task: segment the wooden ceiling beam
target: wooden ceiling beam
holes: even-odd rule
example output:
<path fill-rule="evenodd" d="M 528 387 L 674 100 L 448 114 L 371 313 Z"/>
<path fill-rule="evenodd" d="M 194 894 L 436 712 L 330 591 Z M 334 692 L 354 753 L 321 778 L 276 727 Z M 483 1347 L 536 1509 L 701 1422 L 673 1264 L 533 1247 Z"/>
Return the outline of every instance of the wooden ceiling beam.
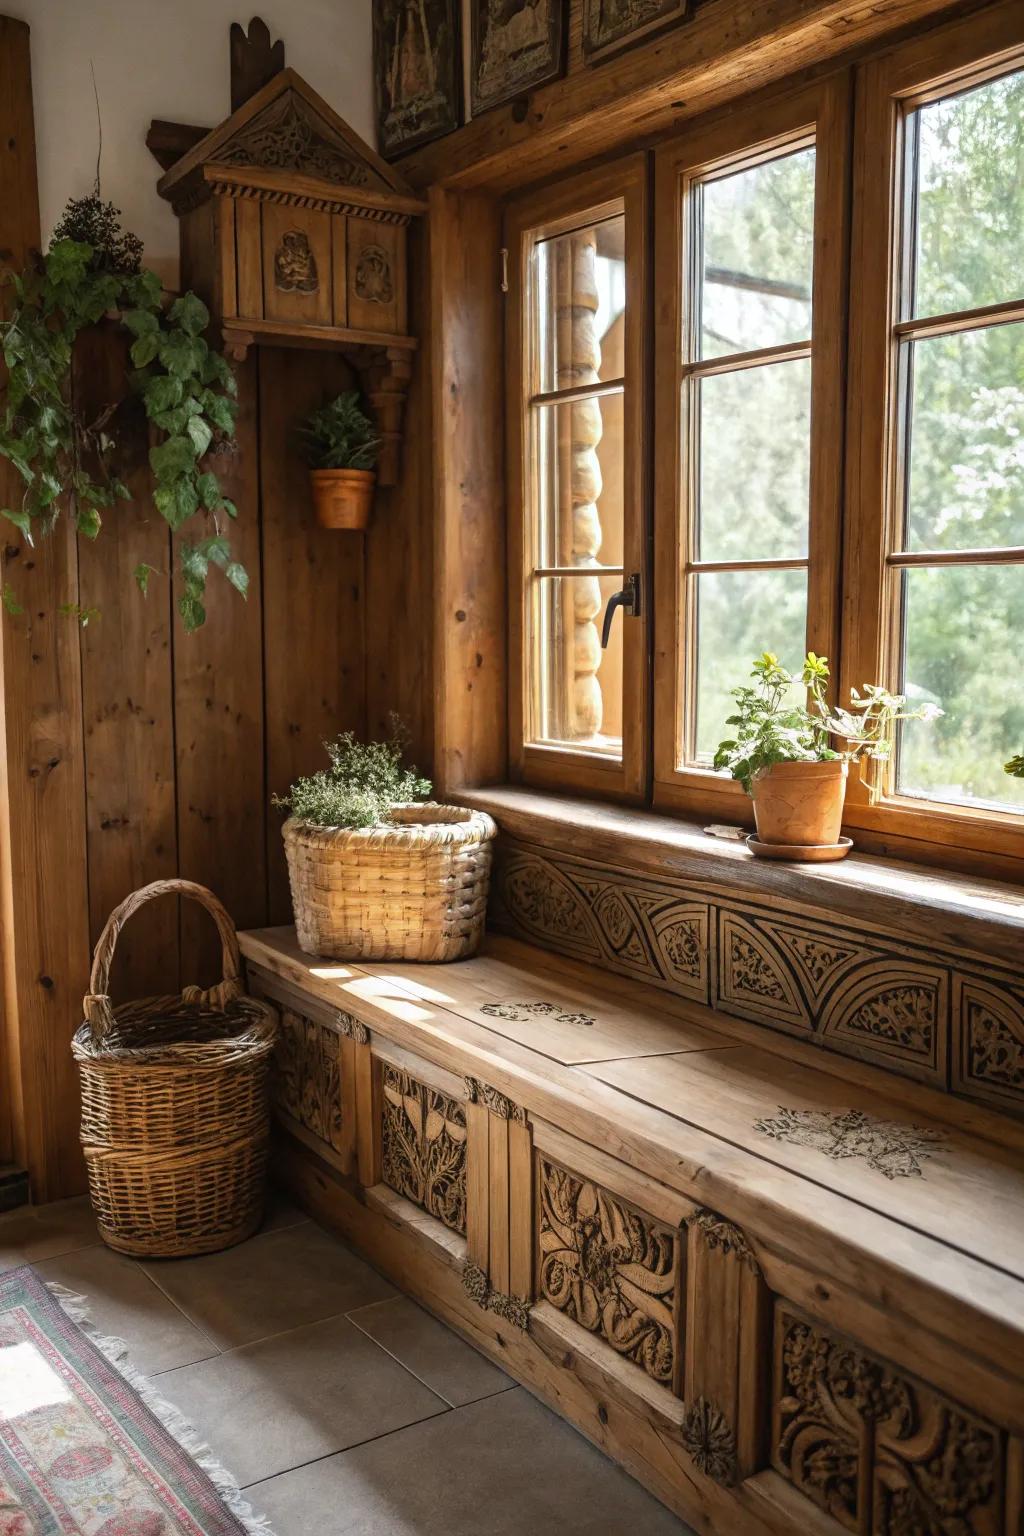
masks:
<path fill-rule="evenodd" d="M 506 192 L 625 144 L 668 130 L 676 123 L 778 81 L 798 71 L 844 55 L 941 14 L 973 7 L 942 0 L 764 0 L 708 0 L 689 21 L 600 67 L 580 70 L 476 119 L 457 131 L 417 150 L 399 162 L 403 174 L 419 190 L 434 184 Z"/>

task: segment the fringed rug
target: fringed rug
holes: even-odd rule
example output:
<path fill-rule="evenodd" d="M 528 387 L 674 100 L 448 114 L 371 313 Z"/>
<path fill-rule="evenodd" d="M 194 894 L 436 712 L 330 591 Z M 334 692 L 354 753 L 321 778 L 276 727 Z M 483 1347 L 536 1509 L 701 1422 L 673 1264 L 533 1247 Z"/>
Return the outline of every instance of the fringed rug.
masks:
<path fill-rule="evenodd" d="M 123 1342 L 99 1337 L 86 1324 L 83 1299 L 46 1285 L 29 1266 L 0 1274 L 0 1536 L 273 1536 L 265 1522 L 251 1513 L 236 1484 L 198 1440 L 186 1422 L 128 1365 Z"/>

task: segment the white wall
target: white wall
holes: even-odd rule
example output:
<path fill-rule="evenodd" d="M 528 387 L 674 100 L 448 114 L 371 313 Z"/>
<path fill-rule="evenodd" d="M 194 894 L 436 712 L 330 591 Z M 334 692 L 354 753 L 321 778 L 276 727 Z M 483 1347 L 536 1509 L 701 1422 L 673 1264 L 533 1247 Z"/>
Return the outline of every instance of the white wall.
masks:
<path fill-rule="evenodd" d="M 95 68 L 103 125 L 102 194 L 122 209 L 125 223 L 145 242 L 145 260 L 172 289 L 178 281 L 178 221 L 154 189 L 161 171 L 144 144 L 153 117 L 212 127 L 228 116 L 230 106 L 228 34 L 233 19 L 247 25 L 252 12 L 233 0 L 0 0 L 0 10 L 30 24 L 38 173 L 44 243 L 69 197 L 90 193 L 95 175 L 97 132 L 90 59 Z M 371 0 L 248 0 L 268 25 L 273 39 L 284 38 L 286 60 L 361 134 L 374 144 L 371 48 Z"/>

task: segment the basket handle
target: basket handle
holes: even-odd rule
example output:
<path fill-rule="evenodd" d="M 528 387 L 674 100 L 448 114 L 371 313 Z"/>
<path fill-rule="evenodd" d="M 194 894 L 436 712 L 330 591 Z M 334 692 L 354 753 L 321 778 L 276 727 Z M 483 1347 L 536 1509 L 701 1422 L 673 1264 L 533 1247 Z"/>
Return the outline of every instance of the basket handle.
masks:
<path fill-rule="evenodd" d="M 110 970 L 120 932 L 136 911 L 151 900 L 164 895 L 179 895 L 194 900 L 207 909 L 216 923 L 222 946 L 222 981 L 206 991 L 192 984 L 182 989 L 182 997 L 187 1002 L 224 1008 L 241 994 L 240 957 L 234 923 L 223 905 L 213 893 L 200 884 L 176 878 L 153 882 L 135 891 L 117 906 L 108 918 L 95 948 L 88 992 L 83 1001 L 84 1016 L 97 1040 L 101 1040 L 113 1029 L 114 1019 L 108 990 Z"/>

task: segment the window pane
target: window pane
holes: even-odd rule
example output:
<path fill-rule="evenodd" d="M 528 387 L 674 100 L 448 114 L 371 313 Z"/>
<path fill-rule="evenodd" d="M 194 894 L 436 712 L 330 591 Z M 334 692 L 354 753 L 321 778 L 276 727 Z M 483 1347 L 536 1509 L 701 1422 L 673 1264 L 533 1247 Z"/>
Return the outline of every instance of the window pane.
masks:
<path fill-rule="evenodd" d="M 622 376 L 624 367 L 625 261 L 625 218 L 621 215 L 536 244 L 533 260 L 533 359 L 531 393 L 544 392 Z"/>
<path fill-rule="evenodd" d="M 907 509 L 909 548 L 946 550 L 1024 545 L 1024 325 L 1016 324 L 926 339 L 911 344 L 912 381 Z"/>
<path fill-rule="evenodd" d="M 705 561 L 805 557 L 808 545 L 811 360 L 801 358 L 699 380 L 700 492 L 697 558 Z"/>
<path fill-rule="evenodd" d="M 915 316 L 946 313 L 1013 299 L 1024 295 L 1021 233 L 1024 228 L 1024 71 L 1020 71 L 922 108 L 910 119 L 908 140 L 912 146 L 915 117 L 919 131 Z"/>
<path fill-rule="evenodd" d="M 770 571 L 761 570 L 698 574 L 690 580 L 695 584 L 697 604 L 697 698 L 696 753 L 698 762 L 710 762 L 719 741 L 730 732 L 725 722 L 733 707 L 732 690 L 747 683 L 754 660 L 765 650 L 774 652 L 789 670 L 798 670 L 805 654 L 806 618 L 806 574 L 804 570 Z"/>
<path fill-rule="evenodd" d="M 533 564 L 543 566 L 591 564 L 621 565 L 623 556 L 623 394 L 561 404 L 533 407 L 533 493 L 529 502 L 536 510 L 537 525 Z"/>
<path fill-rule="evenodd" d="M 622 615 L 617 613 L 607 651 L 600 648 L 600 632 L 606 600 L 623 585 L 619 576 L 583 576 L 535 578 L 529 591 L 527 616 L 530 693 L 528 715 L 528 740 L 539 743 L 564 745 L 621 756 L 622 733 Z"/>
<path fill-rule="evenodd" d="M 982 802 L 1024 809 L 1024 781 L 1008 777 L 1001 769 L 1004 762 L 1024 749 L 1024 694 L 1019 681 L 1020 638 L 1024 631 L 1024 565 L 911 568 L 903 572 L 904 680 L 900 687 L 913 702 L 926 700 L 938 703 L 946 714 L 932 723 L 909 722 L 903 729 L 896 780 L 901 793 L 960 803 Z"/>
<path fill-rule="evenodd" d="M 767 161 L 753 168 L 703 183 L 697 193 L 702 205 L 703 240 L 700 355 L 706 358 L 810 339 L 813 242 L 815 154 L 813 147 Z"/>

